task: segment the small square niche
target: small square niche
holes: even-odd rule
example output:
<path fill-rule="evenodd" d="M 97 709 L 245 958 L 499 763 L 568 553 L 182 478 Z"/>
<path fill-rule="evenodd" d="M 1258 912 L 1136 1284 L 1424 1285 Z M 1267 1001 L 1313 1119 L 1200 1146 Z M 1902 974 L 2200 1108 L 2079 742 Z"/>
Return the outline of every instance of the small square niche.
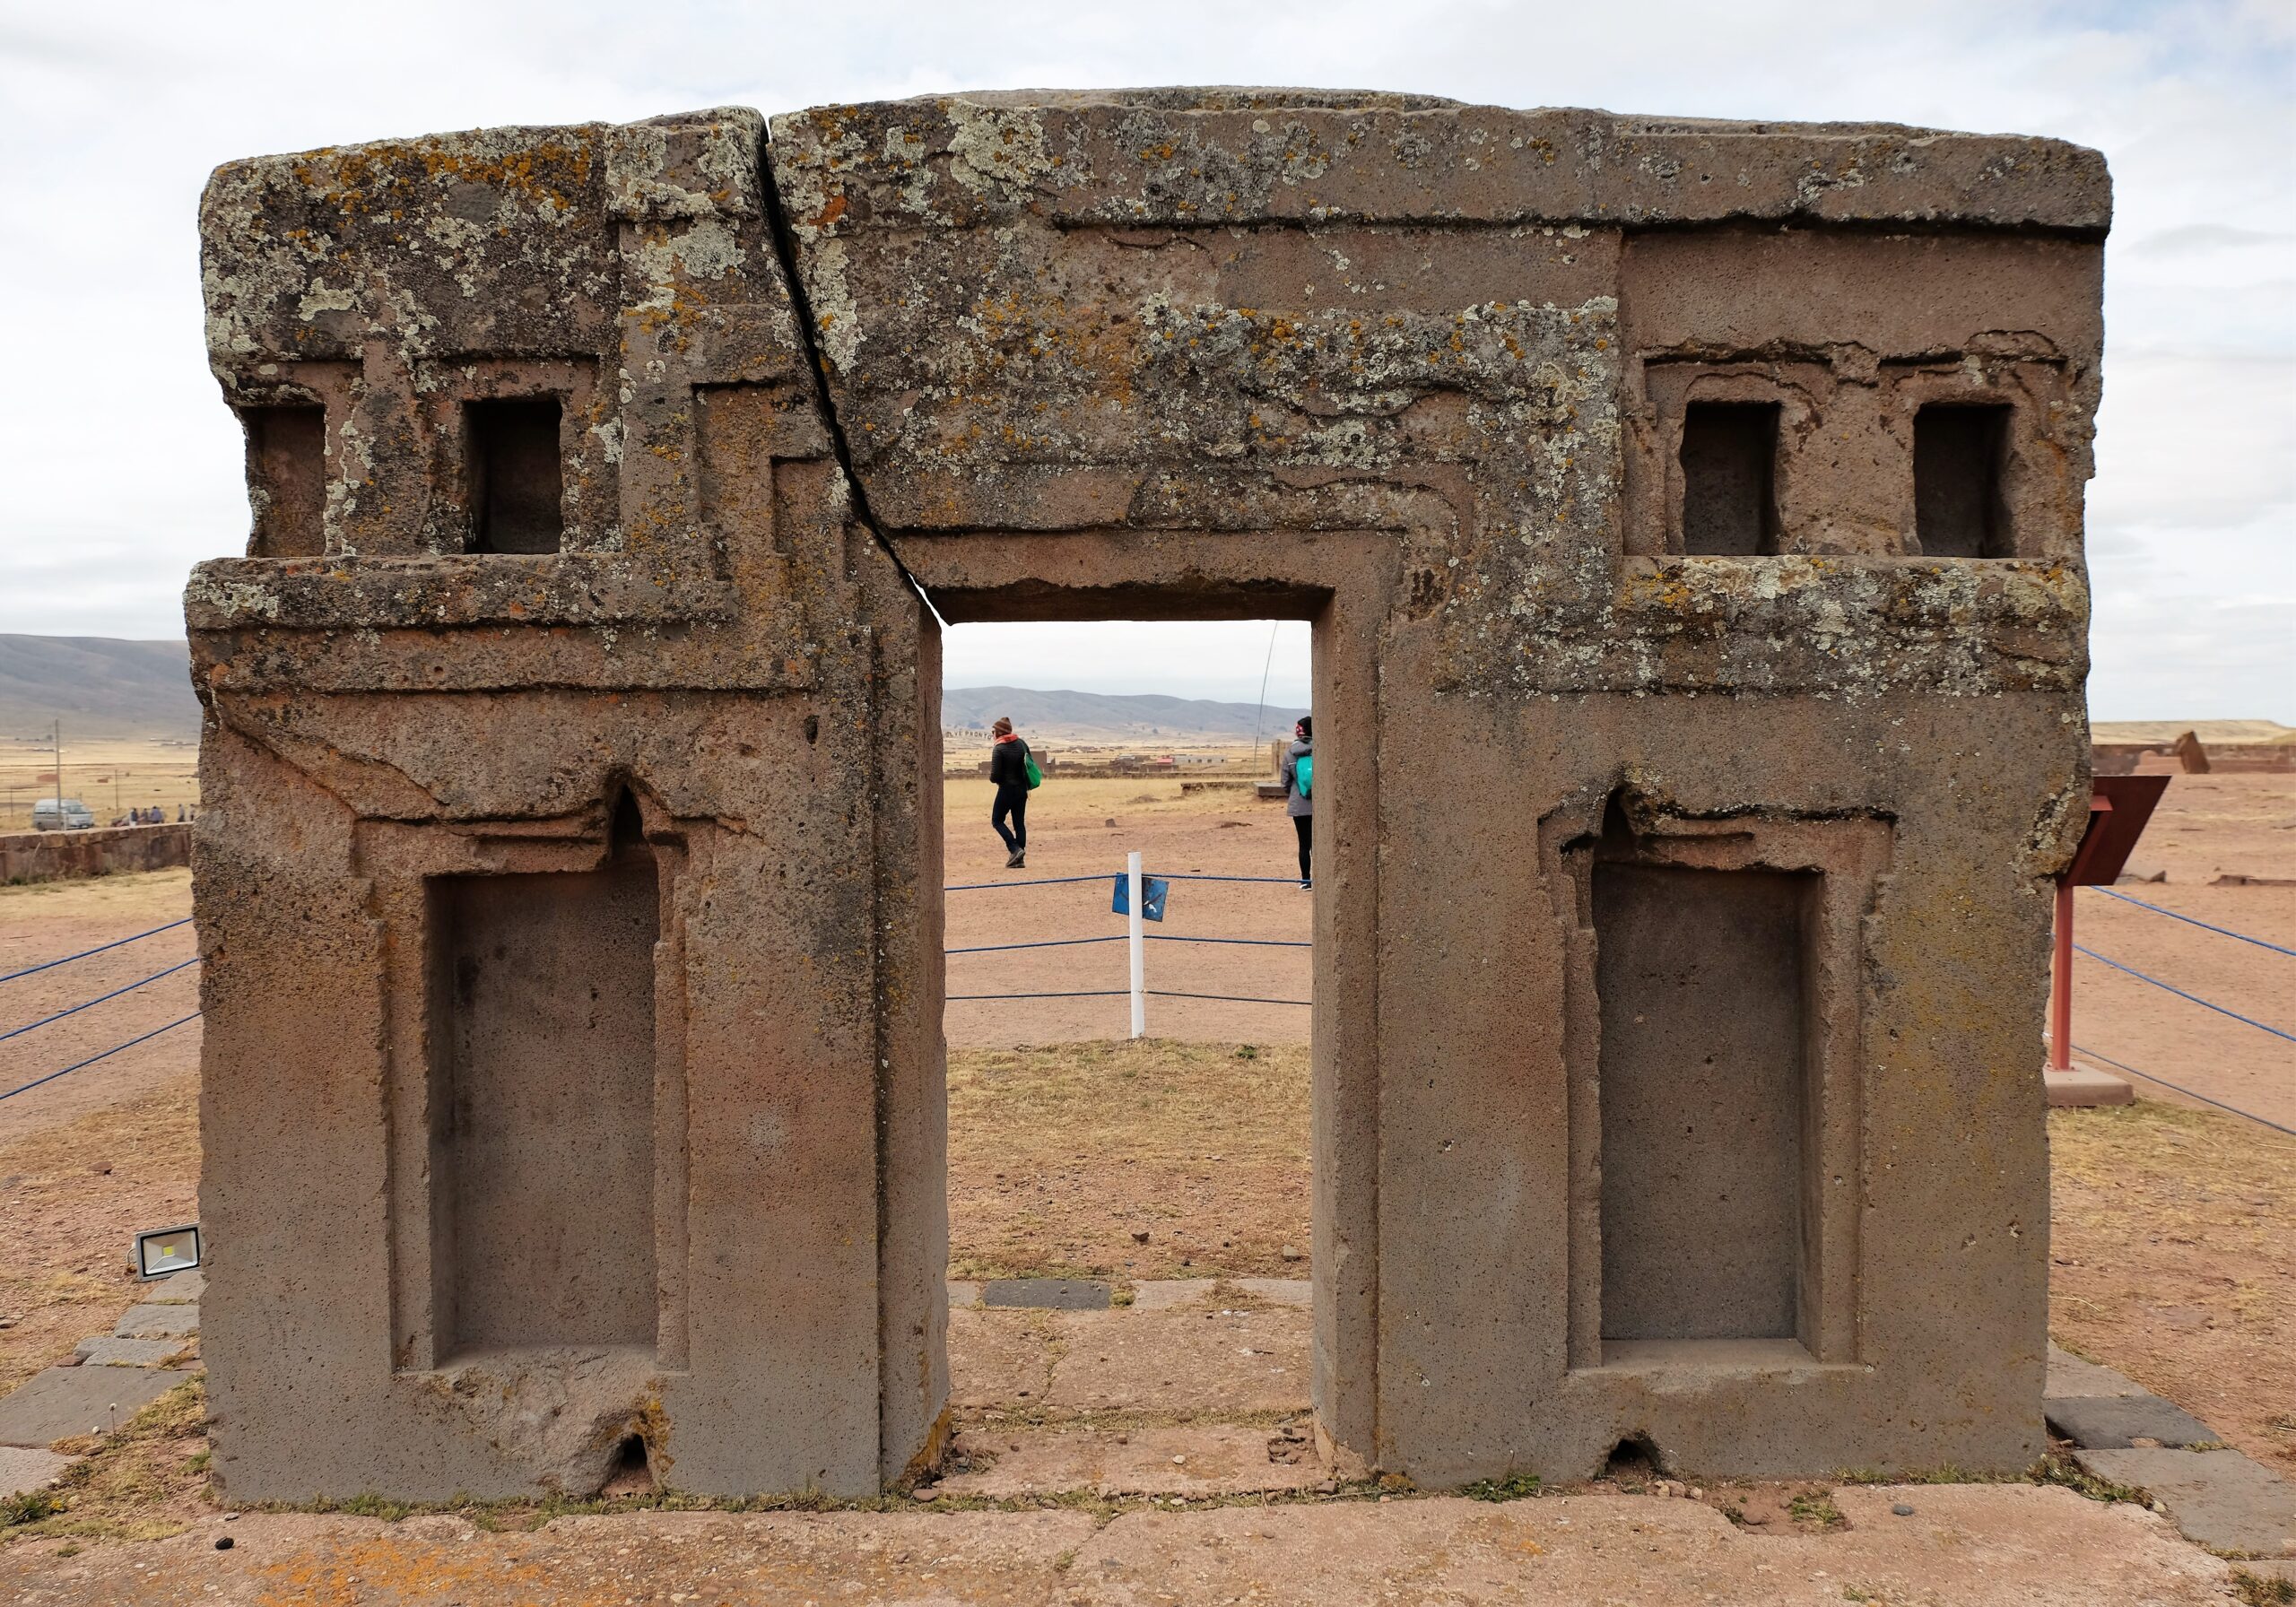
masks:
<path fill-rule="evenodd" d="M 1915 421 L 1914 482 L 1917 542 L 1922 555 L 1963 559 L 2014 557 L 2013 537 L 2004 492 L 2011 409 L 2004 405 L 1935 404 L 1920 407 Z"/>
<path fill-rule="evenodd" d="M 1779 552 L 1779 525 L 1774 496 L 1774 470 L 1778 449 L 1780 409 L 1777 404 L 1713 402 L 1690 404 L 1685 410 L 1680 454 L 1683 490 L 1680 526 L 1684 553 L 1750 557 Z"/>
<path fill-rule="evenodd" d="M 564 526 L 561 434 L 561 402 L 554 395 L 469 402 L 465 407 L 472 528 L 469 550 L 477 553 L 553 554 L 561 550 Z"/>

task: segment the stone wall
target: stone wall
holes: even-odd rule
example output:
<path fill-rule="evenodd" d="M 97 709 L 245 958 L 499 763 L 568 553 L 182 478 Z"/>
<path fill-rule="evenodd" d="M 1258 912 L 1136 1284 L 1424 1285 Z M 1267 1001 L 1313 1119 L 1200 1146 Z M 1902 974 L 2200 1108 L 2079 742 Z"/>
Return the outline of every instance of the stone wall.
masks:
<path fill-rule="evenodd" d="M 0 884 L 161 869 L 189 864 L 193 827 L 187 822 L 157 825 L 99 828 L 86 830 L 0 834 Z"/>
<path fill-rule="evenodd" d="M 1509 1471 L 1583 1474 L 1631 1435 L 1715 1473 L 2023 1464 L 2040 1450 L 2048 1202 L 2037 1046 L 2051 878 L 2085 821 L 2083 491 L 2099 379 L 2103 162 L 2058 143 L 1869 126 L 1731 126 L 1283 90 L 949 97 L 781 117 L 724 109 L 629 126 L 487 131 L 261 159 L 219 169 L 202 209 L 212 360 L 249 431 L 250 555 L 202 564 L 186 594 L 207 739 L 196 899 L 206 968 L 204 1216 L 219 1247 L 204 1320 L 221 1481 L 236 1498 L 589 1490 L 630 1439 L 680 1489 L 867 1493 L 936 1458 L 946 1422 L 937 623 L 988 619 L 1299 617 L 1316 630 L 1315 1397 L 1327 1452 L 1436 1484 Z M 578 1064 L 596 1087 L 559 1122 L 518 1091 L 549 1064 Z"/>

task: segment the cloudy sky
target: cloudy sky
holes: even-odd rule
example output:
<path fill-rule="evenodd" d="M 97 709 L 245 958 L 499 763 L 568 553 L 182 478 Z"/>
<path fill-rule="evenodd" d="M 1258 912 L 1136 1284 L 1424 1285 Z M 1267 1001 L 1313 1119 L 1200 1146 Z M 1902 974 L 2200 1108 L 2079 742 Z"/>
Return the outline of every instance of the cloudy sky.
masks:
<path fill-rule="evenodd" d="M 12 8 L 0 17 L 0 291 L 10 357 L 0 395 L 0 631 L 156 637 L 180 634 L 178 592 L 190 562 L 241 549 L 247 522 L 238 431 L 204 369 L 196 260 L 195 204 L 208 169 L 229 157 L 483 124 L 618 119 L 726 102 L 778 109 L 969 87 L 1245 83 L 1376 87 L 1505 104 L 1730 117 L 1867 119 L 2058 135 L 2103 149 L 2115 174 L 2118 214 L 2108 258 L 2106 392 L 2088 532 L 2097 603 L 2092 705 L 2099 718 L 2266 717 L 2296 724 L 2296 6 L 2284 0 L 2195 0 L 2195 4 L 1694 0 L 1535 5 L 1439 0 L 1091 4 L 143 4 Z M 949 680 L 1255 697 L 1270 640 L 1258 627 L 972 628 L 952 639 Z M 1277 633 L 1274 697 L 1303 695 L 1307 631 L 1294 624 Z"/>

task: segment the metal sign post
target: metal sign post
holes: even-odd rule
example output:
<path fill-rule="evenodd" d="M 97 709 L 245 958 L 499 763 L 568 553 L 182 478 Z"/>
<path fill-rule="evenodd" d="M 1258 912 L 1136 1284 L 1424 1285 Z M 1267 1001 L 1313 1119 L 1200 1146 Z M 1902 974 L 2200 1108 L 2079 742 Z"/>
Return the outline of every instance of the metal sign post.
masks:
<path fill-rule="evenodd" d="M 1130 1037 L 1135 1040 L 1145 1036 L 1144 942 L 1145 904 L 1142 875 L 1142 854 L 1137 850 L 1127 853 L 1126 890 L 1128 894 L 1127 936 L 1129 958 Z"/>

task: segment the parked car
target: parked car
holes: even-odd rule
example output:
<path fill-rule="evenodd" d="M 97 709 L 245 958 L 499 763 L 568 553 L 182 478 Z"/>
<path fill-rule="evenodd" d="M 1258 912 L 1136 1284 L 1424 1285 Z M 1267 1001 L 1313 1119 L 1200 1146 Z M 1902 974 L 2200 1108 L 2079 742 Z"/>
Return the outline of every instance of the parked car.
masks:
<path fill-rule="evenodd" d="M 33 830 L 40 831 L 88 830 L 95 828 L 96 821 L 90 809 L 81 800 L 48 798 L 36 801 L 31 812 Z"/>

